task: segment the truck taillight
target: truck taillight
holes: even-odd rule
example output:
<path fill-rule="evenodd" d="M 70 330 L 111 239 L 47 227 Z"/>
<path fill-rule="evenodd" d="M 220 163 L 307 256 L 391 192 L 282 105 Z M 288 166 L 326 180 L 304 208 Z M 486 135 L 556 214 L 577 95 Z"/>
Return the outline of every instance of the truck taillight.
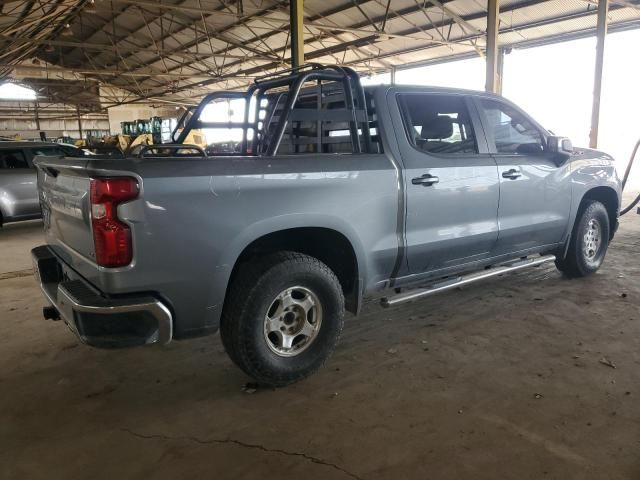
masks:
<path fill-rule="evenodd" d="M 136 179 L 129 177 L 112 177 L 110 178 L 92 178 L 90 185 L 91 215 L 96 261 L 98 265 L 105 267 L 119 267 L 128 265 L 132 259 L 133 252 L 130 227 L 118 219 L 117 212 L 118 204 L 137 198 L 139 191 L 138 183 Z"/>

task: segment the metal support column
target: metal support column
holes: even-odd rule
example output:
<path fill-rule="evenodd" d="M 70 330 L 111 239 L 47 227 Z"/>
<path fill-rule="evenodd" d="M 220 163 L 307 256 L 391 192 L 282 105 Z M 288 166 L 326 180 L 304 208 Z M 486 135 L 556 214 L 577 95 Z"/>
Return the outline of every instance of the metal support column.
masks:
<path fill-rule="evenodd" d="M 600 117 L 600 106 L 602 83 L 602 77 L 604 58 L 605 39 L 607 34 L 608 22 L 608 14 L 609 0 L 598 0 L 597 33 L 596 60 L 595 70 L 593 98 L 590 137 L 590 148 L 597 148 L 598 142 L 599 123 Z"/>
<path fill-rule="evenodd" d="M 303 0 L 290 0 L 290 20 L 291 42 L 291 61 L 293 68 L 298 67 L 304 64 L 304 35 Z"/>
<path fill-rule="evenodd" d="M 390 84 L 393 85 L 391 86 L 396 85 L 396 66 L 392 66 L 391 68 L 390 75 Z"/>
<path fill-rule="evenodd" d="M 36 128 L 39 132 L 41 128 L 40 124 L 39 111 L 39 106 L 37 100 L 34 103 L 34 111 L 36 127 Z"/>
<path fill-rule="evenodd" d="M 80 141 L 83 137 L 82 124 L 80 110 L 79 105 L 76 105 L 76 109 L 78 125 Z"/>
<path fill-rule="evenodd" d="M 503 81 L 504 63 L 505 55 L 508 50 L 501 46 L 498 50 L 498 54 L 496 72 L 496 86 L 495 93 L 502 95 L 503 87 Z"/>
<path fill-rule="evenodd" d="M 487 92 L 498 93 L 498 55 L 499 57 L 498 46 L 499 16 L 499 0 L 488 0 L 487 5 L 486 57 L 486 81 L 485 88 Z"/>

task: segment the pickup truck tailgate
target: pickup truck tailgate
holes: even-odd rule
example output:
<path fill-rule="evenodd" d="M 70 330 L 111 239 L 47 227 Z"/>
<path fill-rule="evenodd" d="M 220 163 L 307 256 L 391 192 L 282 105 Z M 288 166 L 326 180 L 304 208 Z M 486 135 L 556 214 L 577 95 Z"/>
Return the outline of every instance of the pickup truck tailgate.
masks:
<path fill-rule="evenodd" d="M 90 179 L 88 173 L 84 168 L 86 160 L 61 159 L 37 161 L 39 198 L 42 210 L 46 240 L 49 245 L 64 256 L 64 250 L 72 250 L 84 257 L 93 260 L 95 256 L 90 214 Z"/>

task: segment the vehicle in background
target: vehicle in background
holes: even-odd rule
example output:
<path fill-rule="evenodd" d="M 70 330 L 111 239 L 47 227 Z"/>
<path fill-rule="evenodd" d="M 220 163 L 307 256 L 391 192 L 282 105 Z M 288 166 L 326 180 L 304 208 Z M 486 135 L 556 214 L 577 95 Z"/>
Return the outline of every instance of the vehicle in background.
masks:
<path fill-rule="evenodd" d="M 239 153 L 240 149 L 240 145 L 241 146 L 239 142 L 227 141 L 229 142 L 218 142 L 212 143 L 207 146 L 205 150 L 207 154 L 210 156 Z"/>
<path fill-rule="evenodd" d="M 57 143 L 56 145 L 62 150 L 64 155 L 73 157 L 75 156 L 79 156 L 94 155 L 88 148 L 84 147 L 80 147 L 76 145 L 72 144 L 64 143 Z M 51 155 L 54 156 L 56 155 Z"/>
<path fill-rule="evenodd" d="M 57 137 L 54 139 L 46 139 L 53 142 L 54 142 L 58 144 L 63 144 L 75 146 L 75 141 L 72 137 L 68 136 L 59 136 L 61 137 Z"/>
<path fill-rule="evenodd" d="M 114 145 L 105 144 L 103 145 L 96 145 L 82 148 L 90 155 L 96 155 L 113 158 L 124 158 L 124 154 L 118 145 Z"/>
<path fill-rule="evenodd" d="M 45 142 L 23 141 L 2 141 L 0 145 L 0 227 L 3 223 L 24 220 L 36 219 L 41 217 L 41 211 L 37 191 L 37 176 L 33 161 L 36 156 L 73 157 L 84 157 L 86 152 L 72 145 Z"/>
<path fill-rule="evenodd" d="M 145 146 L 135 155 L 120 159 L 37 159 L 39 193 L 43 210 L 46 244 L 32 250 L 36 275 L 50 307 L 44 308 L 45 318 L 62 318 L 83 342 L 98 347 L 121 347 L 157 343 L 219 332 L 231 360 L 260 383 L 282 386 L 309 376 L 326 361 L 341 335 L 345 310 L 357 315 L 367 294 L 389 290 L 382 306 L 391 306 L 501 274 L 552 262 L 569 277 L 584 277 L 599 270 L 617 227 L 621 190 L 613 159 L 602 151 L 573 148 L 568 139 L 551 134 L 517 106 L 497 95 L 456 89 L 404 86 L 362 87 L 356 73 L 348 68 L 308 66 L 281 75 L 259 79 L 245 92 L 214 92 L 184 118 L 173 145 Z M 191 131 L 233 132 L 242 139 L 237 152 L 208 157 L 199 145 L 185 145 Z M 231 101 L 245 102 L 234 107 L 236 118 L 212 121 L 204 109 Z"/>
<path fill-rule="evenodd" d="M 132 142 L 137 136 L 147 134 L 152 136 L 154 144 L 171 143 L 171 134 L 177 123 L 177 119 L 173 117 L 162 118 L 162 117 L 155 116 L 148 119 L 140 119 L 132 121 L 120 122 L 122 135 L 128 136 Z"/>

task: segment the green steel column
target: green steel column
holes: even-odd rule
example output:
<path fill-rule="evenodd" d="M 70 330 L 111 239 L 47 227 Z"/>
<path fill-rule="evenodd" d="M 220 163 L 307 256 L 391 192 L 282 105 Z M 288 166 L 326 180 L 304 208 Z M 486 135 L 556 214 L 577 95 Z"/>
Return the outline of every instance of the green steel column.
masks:
<path fill-rule="evenodd" d="M 602 83 L 602 77 L 604 57 L 605 39 L 607 34 L 608 22 L 608 12 L 609 0 L 598 0 L 597 35 L 596 59 L 592 111 L 590 138 L 590 148 L 597 148 L 598 144 L 598 140 L 600 113 L 600 106 Z"/>
<path fill-rule="evenodd" d="M 488 0 L 487 5 L 486 57 L 486 81 L 485 88 L 487 92 L 498 93 L 499 83 L 498 78 L 498 58 L 499 54 L 498 49 L 499 12 L 499 0 Z"/>
<path fill-rule="evenodd" d="M 290 0 L 290 20 L 291 42 L 291 61 L 293 68 L 298 67 L 304 64 L 304 42 L 303 25 L 304 21 L 303 16 L 303 0 Z"/>

